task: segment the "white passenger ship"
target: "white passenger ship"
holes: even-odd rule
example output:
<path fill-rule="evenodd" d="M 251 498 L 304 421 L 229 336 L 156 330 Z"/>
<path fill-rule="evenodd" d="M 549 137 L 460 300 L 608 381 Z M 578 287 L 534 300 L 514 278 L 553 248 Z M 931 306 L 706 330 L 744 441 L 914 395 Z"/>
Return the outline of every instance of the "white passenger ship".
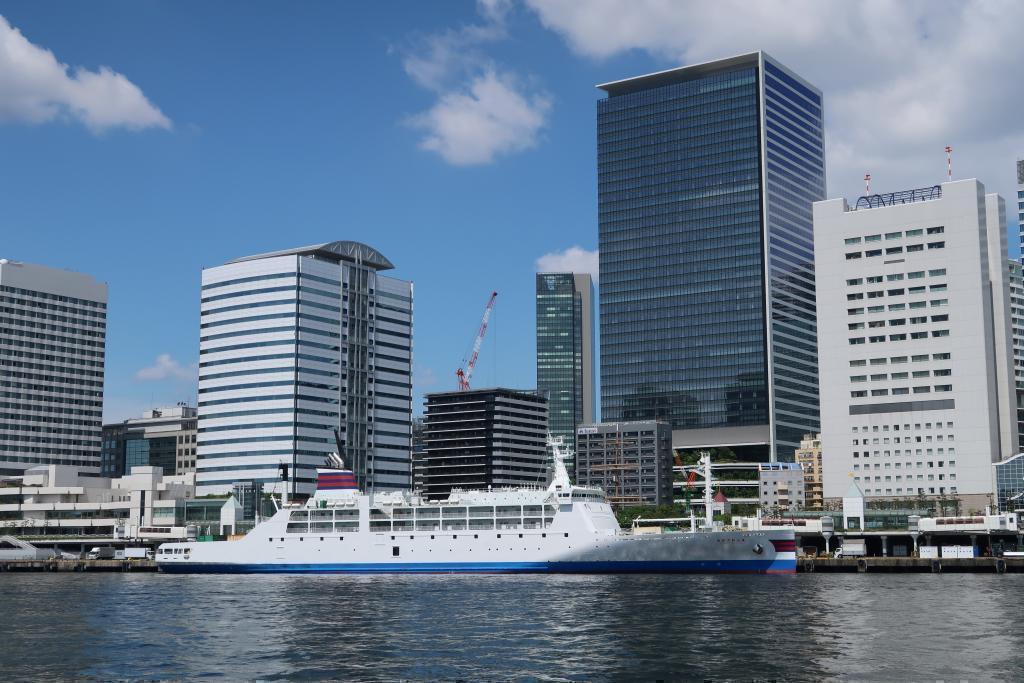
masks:
<path fill-rule="evenodd" d="M 796 567 L 794 530 L 751 532 L 713 529 L 711 515 L 710 462 L 704 463 L 706 516 L 699 530 L 694 517 L 689 518 L 691 531 L 668 531 L 656 526 L 622 530 L 601 489 L 571 485 L 559 448 L 555 446 L 555 474 L 549 487 L 478 491 L 455 491 L 444 501 L 429 501 L 411 492 L 360 493 L 351 472 L 340 468 L 318 469 L 318 490 L 304 505 L 282 503 L 277 512 L 239 540 L 162 544 L 155 555 L 160 571 L 182 573 L 613 573 L 638 572 L 721 573 L 795 573 Z"/>

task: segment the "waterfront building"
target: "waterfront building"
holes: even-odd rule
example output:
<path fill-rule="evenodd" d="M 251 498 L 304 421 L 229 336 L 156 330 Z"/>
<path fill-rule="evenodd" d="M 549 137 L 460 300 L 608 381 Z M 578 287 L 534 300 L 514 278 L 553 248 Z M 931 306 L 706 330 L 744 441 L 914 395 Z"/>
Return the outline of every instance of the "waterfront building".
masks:
<path fill-rule="evenodd" d="M 1014 512 L 1019 509 L 1024 510 L 1024 453 L 1015 455 L 993 465 L 995 485 L 996 503 L 1000 512 Z"/>
<path fill-rule="evenodd" d="M 19 476 L 0 479 L 0 535 L 31 536 L 79 537 L 83 539 L 146 538 L 148 529 L 161 524 L 168 508 L 173 512 L 178 503 L 195 497 L 195 474 L 166 476 L 160 466 L 134 466 L 127 475 L 113 479 L 95 476 L 88 468 L 59 465 L 41 465 L 27 469 Z M 159 538 L 161 532 L 154 532 L 148 537 Z"/>
<path fill-rule="evenodd" d="M 824 456 L 824 497 L 837 499 L 849 486 L 851 477 L 868 498 L 910 496 L 955 496 L 968 508 L 983 509 L 993 490 L 991 464 L 1017 452 L 1018 440 L 1013 381 L 1006 244 L 1003 200 L 972 178 L 921 189 L 862 197 L 852 209 L 842 198 L 814 204 L 819 343 L 831 352 L 819 363 L 822 398 L 822 441 L 830 446 Z"/>
<path fill-rule="evenodd" d="M 576 480 L 579 486 L 603 488 L 610 504 L 616 507 L 671 504 L 672 498 L 672 428 L 666 421 L 638 421 L 633 422 L 609 422 L 580 426 L 577 430 Z"/>
<path fill-rule="evenodd" d="M 1016 400 L 1016 410 L 1018 426 L 1019 441 L 1018 450 L 1024 451 L 1024 265 L 1011 259 L 1009 263 L 1011 324 L 1013 355 L 1013 365 Z"/>
<path fill-rule="evenodd" d="M 803 468 L 805 504 L 807 509 L 816 510 L 822 510 L 824 502 L 822 478 L 822 447 L 820 434 L 807 434 L 801 442 L 800 448 L 795 452 L 795 462 Z"/>
<path fill-rule="evenodd" d="M 535 392 L 500 388 L 434 393 L 425 395 L 424 436 L 427 451 L 419 460 L 422 465 L 422 492 L 429 498 L 446 498 L 454 488 L 463 490 L 545 485 L 548 479 L 547 434 L 548 414 L 547 399 Z"/>
<path fill-rule="evenodd" d="M 158 466 L 167 476 L 195 471 L 197 439 L 197 409 L 181 403 L 175 406 L 144 411 L 142 418 L 131 418 L 120 423 L 104 425 L 101 458 L 101 476 L 118 477 L 138 466 Z"/>
<path fill-rule="evenodd" d="M 536 353 L 537 389 L 548 398 L 550 434 L 555 437 L 562 437 L 566 446 L 574 447 L 577 426 L 595 421 L 593 286 L 590 274 L 583 273 L 537 273 L 536 278 Z M 571 458 L 565 463 L 569 471 L 573 472 L 573 463 Z"/>
<path fill-rule="evenodd" d="M 811 203 L 825 197 L 822 96 L 817 88 L 761 51 L 727 59 L 655 73 L 599 85 L 608 96 L 597 103 L 600 294 L 601 416 L 608 421 L 659 419 L 671 423 L 675 448 L 729 447 L 743 460 L 791 460 L 803 434 L 818 430 L 817 352 L 814 313 L 814 272 Z"/>
<path fill-rule="evenodd" d="M 121 477 L 125 472 L 125 422 L 102 424 L 101 439 L 100 476 L 110 478 Z"/>
<path fill-rule="evenodd" d="M 805 496 L 804 473 L 801 463 L 761 463 L 759 467 L 759 497 L 761 508 L 769 510 L 794 511 L 801 509 L 805 506 Z"/>
<path fill-rule="evenodd" d="M 17 475 L 36 465 L 57 464 L 74 466 L 93 474 L 99 474 L 101 457 L 102 410 L 107 302 L 107 285 L 88 275 L 0 258 L 0 475 Z"/>
<path fill-rule="evenodd" d="M 411 392 L 413 284 L 380 274 L 394 267 L 380 252 L 359 242 L 340 241 L 241 258 L 203 271 L 200 336 L 197 479 L 200 495 L 227 493 L 238 480 L 262 483 L 267 492 L 282 493 L 281 465 L 288 467 L 288 494 L 310 495 L 315 490 L 315 470 L 341 444 L 341 454 L 362 486 L 384 489 L 408 489 L 411 485 Z"/>

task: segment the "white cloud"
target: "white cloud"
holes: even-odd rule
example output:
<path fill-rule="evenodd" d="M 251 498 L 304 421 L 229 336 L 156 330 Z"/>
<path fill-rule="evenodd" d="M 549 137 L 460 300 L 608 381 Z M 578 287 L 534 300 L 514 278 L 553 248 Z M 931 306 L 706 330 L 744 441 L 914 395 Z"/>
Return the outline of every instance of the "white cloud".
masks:
<path fill-rule="evenodd" d="M 431 109 L 411 119 L 411 125 L 426 132 L 420 143 L 421 148 L 436 152 L 453 165 L 473 165 L 491 163 L 497 155 L 526 149 L 534 146 L 550 105 L 549 99 L 541 95 L 528 96 L 518 92 L 511 78 L 489 71 L 473 79 L 466 91 L 445 92 Z"/>
<path fill-rule="evenodd" d="M 124 127 L 135 130 L 151 127 L 171 129 L 171 121 L 145 97 L 140 89 L 123 75 L 103 66 L 94 71 L 79 67 L 72 68 L 58 61 L 52 52 L 30 42 L 2 16 L 0 16 L 0 122 L 43 123 L 66 117 L 78 119 L 96 134 L 112 127 Z"/>
<path fill-rule="evenodd" d="M 183 366 L 175 360 L 168 354 L 164 353 L 159 355 L 152 366 L 142 368 L 135 373 L 135 379 L 145 381 L 156 381 L 168 379 L 195 380 L 197 373 L 197 366 L 193 364 L 188 366 Z"/>
<path fill-rule="evenodd" d="M 590 273 L 596 283 L 598 279 L 599 263 L 599 254 L 598 250 L 589 251 L 578 246 L 573 246 L 563 251 L 547 253 L 536 260 L 536 267 L 538 272 L 557 272 Z"/>
<path fill-rule="evenodd" d="M 1024 90 L 1013 87 L 1024 59 L 1024 44 L 1019 35 L 1024 22 L 1024 3 L 1007 0 L 874 0 L 870 2 L 827 2 L 820 0 L 680 2 L 661 0 L 593 0 L 583 3 L 560 0 L 525 0 L 544 26 L 562 35 L 576 53 L 599 60 L 633 50 L 645 50 L 669 68 L 762 49 L 819 87 L 824 93 L 829 194 L 859 195 L 864 172 L 872 172 L 872 189 L 882 191 L 916 187 L 944 180 L 944 145 L 954 146 L 954 178 L 977 177 L 991 189 L 1011 197 L 1015 156 L 1024 154 L 1024 129 L 1019 122 L 1024 103 Z M 607 81 L 635 74 L 609 73 Z"/>
<path fill-rule="evenodd" d="M 547 95 L 530 87 L 512 71 L 500 68 L 482 51 L 480 47 L 506 37 L 505 18 L 511 7 L 511 0 L 480 0 L 477 7 L 484 21 L 422 38 L 419 45 L 404 56 L 403 65 L 406 72 L 417 84 L 435 93 L 438 101 L 429 109 L 408 119 L 409 125 L 424 132 L 420 147 L 436 153 L 453 165 L 475 165 L 491 163 L 497 156 L 535 147 L 552 103 Z"/>

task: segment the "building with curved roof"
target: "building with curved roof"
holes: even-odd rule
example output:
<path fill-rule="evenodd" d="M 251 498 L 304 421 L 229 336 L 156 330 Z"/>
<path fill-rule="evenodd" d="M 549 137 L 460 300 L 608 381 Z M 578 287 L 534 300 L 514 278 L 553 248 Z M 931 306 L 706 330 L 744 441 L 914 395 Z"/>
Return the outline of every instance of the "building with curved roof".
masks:
<path fill-rule="evenodd" d="M 339 262 L 343 261 L 360 265 L 364 265 L 377 271 L 394 269 L 393 263 L 377 250 L 363 243 L 352 241 L 334 241 L 331 242 L 243 257 L 229 262 L 236 263 L 290 255 L 305 256 L 319 258 Z"/>
<path fill-rule="evenodd" d="M 315 490 L 316 469 L 331 452 L 339 451 L 363 487 L 399 489 L 411 487 L 412 340 L 413 284 L 379 274 L 395 266 L 375 248 L 354 241 L 331 242 L 243 257 L 202 271 L 197 482 L 199 495 L 230 492 L 235 482 L 259 481 L 267 490 L 307 496 Z"/>

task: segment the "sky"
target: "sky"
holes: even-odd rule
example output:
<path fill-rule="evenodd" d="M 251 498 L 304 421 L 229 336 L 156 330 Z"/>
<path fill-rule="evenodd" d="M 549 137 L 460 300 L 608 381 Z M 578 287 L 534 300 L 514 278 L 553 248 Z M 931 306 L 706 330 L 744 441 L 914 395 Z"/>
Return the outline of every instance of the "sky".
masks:
<path fill-rule="evenodd" d="M 490 291 L 500 292 L 473 384 L 535 387 L 534 273 L 539 269 L 597 272 L 595 84 L 762 48 L 824 91 L 828 195 L 857 198 L 870 171 L 873 192 L 933 185 L 946 179 L 945 145 L 953 145 L 953 178 L 976 177 L 1009 200 L 1009 217 L 1015 217 L 1015 160 L 1024 154 L 1020 65 L 1024 64 L 1024 3 L 997 0 L 832 2 L 807 0 L 687 2 L 656 0 L 489 0 L 454 2 L 192 2 L 188 1 L 0 2 L 0 257 L 81 271 L 108 283 L 110 292 L 104 420 L 114 422 L 178 400 L 195 404 L 200 270 L 244 255 L 336 240 L 362 240 L 397 264 L 390 275 L 415 282 L 414 387 L 417 413 L 423 392 L 456 389 L 455 372 L 470 347 Z M 1008 241 L 1016 254 L 1015 221 Z"/>

